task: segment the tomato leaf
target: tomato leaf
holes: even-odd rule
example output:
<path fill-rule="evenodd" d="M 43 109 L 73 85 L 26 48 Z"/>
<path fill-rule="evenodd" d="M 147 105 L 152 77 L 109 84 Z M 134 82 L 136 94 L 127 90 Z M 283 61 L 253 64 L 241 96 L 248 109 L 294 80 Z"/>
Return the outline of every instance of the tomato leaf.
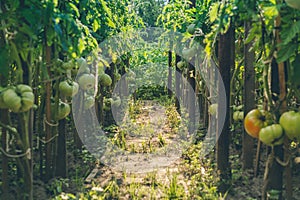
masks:
<path fill-rule="evenodd" d="M 74 3 L 69 2 L 69 6 L 72 8 L 78 18 L 80 15 L 78 8 L 77 9 L 76 5 L 72 4 Z"/>
<path fill-rule="evenodd" d="M 265 7 L 263 8 L 264 12 L 265 15 L 270 17 L 271 18 L 278 16 L 279 13 L 278 12 L 276 5 L 274 6 Z"/>
<path fill-rule="evenodd" d="M 296 22 L 291 26 L 290 30 L 289 28 L 286 32 L 284 32 L 282 36 L 283 40 L 283 44 L 285 44 L 285 45 L 289 43 L 294 39 L 296 35 L 300 33 L 300 20 Z"/>
<path fill-rule="evenodd" d="M 111 20 L 112 19 L 107 18 L 107 25 L 110 27 L 115 29 L 116 27 L 115 23 Z"/>
<path fill-rule="evenodd" d="M 247 44 L 253 40 L 254 40 L 254 38 L 260 37 L 261 33 L 260 35 L 260 27 L 256 25 L 253 25 L 253 26 L 250 31 L 245 41 L 245 44 Z"/>
<path fill-rule="evenodd" d="M 97 19 L 94 19 L 92 26 L 93 27 L 93 31 L 96 32 L 100 27 L 99 23 L 98 23 Z"/>
<path fill-rule="evenodd" d="M 80 53 L 81 54 L 85 48 L 85 43 L 83 39 L 81 38 L 79 38 L 78 43 L 78 49 Z"/>
<path fill-rule="evenodd" d="M 215 3 L 211 6 L 211 8 L 209 13 L 210 21 L 210 22 L 214 22 L 217 18 L 218 17 L 219 3 L 217 2 Z"/>
<path fill-rule="evenodd" d="M 277 62 L 279 63 L 283 62 L 287 60 L 293 55 L 294 55 L 295 51 L 297 50 L 297 46 L 299 45 L 296 44 L 292 44 L 288 45 L 285 45 L 280 47 L 280 49 L 277 54 Z"/>

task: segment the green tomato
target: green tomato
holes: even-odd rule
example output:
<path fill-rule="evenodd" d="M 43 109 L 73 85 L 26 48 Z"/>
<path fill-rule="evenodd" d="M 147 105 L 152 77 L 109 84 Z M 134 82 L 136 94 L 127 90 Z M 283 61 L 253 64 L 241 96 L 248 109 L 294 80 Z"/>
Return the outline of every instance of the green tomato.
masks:
<path fill-rule="evenodd" d="M 193 24 L 190 24 L 187 28 L 187 32 L 192 35 L 193 35 L 195 31 L 195 26 L 197 25 Z"/>
<path fill-rule="evenodd" d="M 0 98 L 1 98 L 7 109 L 8 107 L 11 111 L 16 112 L 24 112 L 29 110 L 34 104 L 34 95 L 30 86 L 22 84 L 18 84 L 15 89 L 10 88 L 6 90 L 6 91 L 2 93 Z"/>
<path fill-rule="evenodd" d="M 7 107 L 8 108 L 12 111 L 15 112 L 19 112 L 19 111 L 21 107 L 21 97 L 19 97 L 17 93 L 16 93 L 14 89 L 10 89 L 10 88 L 6 90 L 3 93 L 3 101 L 4 103 Z"/>
<path fill-rule="evenodd" d="M 244 112 L 243 111 L 239 111 L 238 114 L 238 119 L 242 121 L 244 118 Z"/>
<path fill-rule="evenodd" d="M 92 107 L 93 105 L 94 107 L 95 102 L 95 98 L 92 96 L 88 96 L 85 98 L 84 105 L 84 109 L 88 109 Z"/>
<path fill-rule="evenodd" d="M 59 120 L 63 119 L 69 115 L 71 109 L 70 108 L 69 104 L 65 103 L 61 101 L 60 100 L 58 107 L 57 119 Z"/>
<path fill-rule="evenodd" d="M 95 84 L 95 76 L 92 74 L 85 74 L 81 75 L 78 79 L 78 82 L 81 89 L 86 90 L 88 90 L 94 88 Z"/>
<path fill-rule="evenodd" d="M 66 96 L 71 97 L 77 94 L 79 89 L 79 87 L 78 83 L 72 81 L 68 81 L 66 80 L 59 83 L 59 90 L 61 93 L 62 94 Z"/>
<path fill-rule="evenodd" d="M 21 109 L 20 107 L 19 112 L 24 112 L 29 110 L 34 104 L 34 96 L 32 88 L 30 86 L 22 84 L 20 84 L 16 86 L 16 91 L 19 95 L 21 98 Z"/>
<path fill-rule="evenodd" d="M 77 59 L 78 68 L 79 68 L 77 73 L 80 74 L 85 74 L 83 73 L 89 74 L 90 72 L 90 70 L 88 66 L 87 62 L 84 58 L 80 57 L 82 58 Z"/>
<path fill-rule="evenodd" d="M 29 86 L 24 84 L 20 84 L 16 86 L 16 92 L 20 94 L 24 93 L 25 92 L 32 92 L 32 88 Z"/>
<path fill-rule="evenodd" d="M 121 74 L 117 72 L 113 75 L 115 76 L 115 80 L 118 81 L 121 79 Z"/>
<path fill-rule="evenodd" d="M 180 61 L 177 63 L 177 67 L 181 70 L 184 68 L 185 64 L 185 62 L 184 61 Z"/>
<path fill-rule="evenodd" d="M 300 113 L 298 112 L 293 111 L 289 111 L 282 114 L 279 120 L 280 125 L 281 125 L 285 132 L 285 133 L 289 139 L 293 140 L 294 139 L 298 139 L 296 140 L 300 141 Z"/>
<path fill-rule="evenodd" d="M 110 86 L 112 84 L 112 80 L 110 76 L 109 75 L 104 73 L 105 74 L 101 74 L 99 77 L 99 81 L 102 86 Z"/>
<path fill-rule="evenodd" d="M 188 60 L 195 56 L 197 50 L 195 46 L 194 46 L 189 49 L 183 49 L 182 51 L 182 55 L 185 59 L 189 59 Z"/>
<path fill-rule="evenodd" d="M 212 104 L 210 105 L 208 110 L 209 114 L 214 115 L 218 114 L 217 113 L 218 105 L 216 104 Z"/>
<path fill-rule="evenodd" d="M 259 137 L 260 141 L 261 141 L 265 144 L 269 146 L 281 145 L 283 143 L 284 137 L 283 130 L 280 124 L 274 124 L 267 126 L 261 129 L 259 133 Z"/>
<path fill-rule="evenodd" d="M 103 100 L 104 106 L 103 104 L 103 108 L 105 111 L 109 111 L 111 108 L 111 106 L 113 102 L 113 98 L 104 98 Z"/>
<path fill-rule="evenodd" d="M 243 105 L 235 106 L 234 104 L 233 109 L 235 111 L 241 111 L 243 109 Z"/>
<path fill-rule="evenodd" d="M 121 98 L 119 97 L 117 97 L 111 101 L 111 106 L 118 107 L 121 105 Z"/>
<path fill-rule="evenodd" d="M 34 94 L 31 92 L 23 92 L 21 95 L 21 101 L 22 107 L 21 105 L 20 111 L 23 112 L 27 111 L 31 108 L 33 107 L 34 103 Z"/>
<path fill-rule="evenodd" d="M 75 68 L 75 64 L 73 60 L 69 60 L 68 62 L 64 62 L 62 65 L 62 68 L 66 70 L 71 70 Z"/>
<path fill-rule="evenodd" d="M 235 121 L 239 121 L 239 111 L 235 111 L 233 114 L 233 120 Z"/>

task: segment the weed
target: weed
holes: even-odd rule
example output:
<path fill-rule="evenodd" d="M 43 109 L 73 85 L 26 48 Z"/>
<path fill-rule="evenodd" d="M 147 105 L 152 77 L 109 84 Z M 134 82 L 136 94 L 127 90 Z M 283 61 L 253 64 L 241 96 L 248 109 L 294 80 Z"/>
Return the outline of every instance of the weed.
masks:
<path fill-rule="evenodd" d="M 113 199 L 118 198 L 120 193 L 118 184 L 117 183 L 116 179 L 112 179 L 114 180 L 111 180 L 104 190 L 104 193 L 103 198 L 106 199 Z"/>
<path fill-rule="evenodd" d="M 159 183 L 157 179 L 157 171 L 155 171 L 151 172 L 147 173 L 147 174 L 143 180 L 144 183 L 148 185 L 149 185 L 154 188 L 159 185 Z"/>
<path fill-rule="evenodd" d="M 166 141 L 161 132 L 160 134 L 159 132 L 158 137 L 159 147 L 162 147 L 166 145 Z"/>
<path fill-rule="evenodd" d="M 184 187 L 180 183 L 179 185 L 178 178 L 177 174 L 171 174 L 173 175 L 169 175 L 169 186 L 168 186 L 165 188 L 167 197 L 167 199 L 183 199 L 185 195 Z"/>
<path fill-rule="evenodd" d="M 49 184 L 47 190 L 48 188 L 48 191 L 56 196 L 62 193 L 64 188 L 69 187 L 69 181 L 68 179 L 58 178 L 60 179 L 55 179 Z"/>

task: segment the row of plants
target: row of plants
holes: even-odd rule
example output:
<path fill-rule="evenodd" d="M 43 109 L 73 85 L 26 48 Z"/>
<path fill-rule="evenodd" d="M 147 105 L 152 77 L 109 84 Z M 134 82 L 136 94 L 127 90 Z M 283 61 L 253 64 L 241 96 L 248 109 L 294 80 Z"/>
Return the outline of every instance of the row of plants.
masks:
<path fill-rule="evenodd" d="M 129 2 L 125 0 L 113 2 L 77 0 L 65 2 L 61 1 L 9 1 L 0 3 L 1 14 L 0 55 L 0 100 L 2 151 L 2 194 L 8 195 L 10 179 L 19 179 L 19 187 L 28 196 L 24 197 L 32 200 L 32 175 L 37 175 L 46 182 L 56 176 L 66 177 L 66 140 L 64 136 L 69 125 L 74 130 L 82 115 L 96 109 L 96 113 L 101 125 L 108 126 L 114 123 L 110 110 L 111 106 L 123 108 L 125 94 L 121 93 L 117 96 L 112 95 L 115 84 L 121 80 L 124 93 L 130 93 L 128 83 L 135 81 L 135 74 L 131 68 L 147 72 L 148 77 L 155 76 L 160 80 L 162 73 L 169 73 L 168 85 L 176 89 L 175 94 L 185 99 L 192 99 L 191 93 L 184 94 L 184 85 L 181 78 L 185 78 L 198 95 L 192 102 L 199 100 L 200 116 L 201 124 L 206 128 L 213 123 L 214 115 L 218 117 L 223 111 L 221 105 L 214 104 L 218 99 L 215 88 L 205 81 L 210 80 L 215 81 L 213 85 L 219 84 L 212 68 L 207 67 L 212 60 L 216 63 L 225 84 L 226 100 L 226 114 L 224 129 L 209 131 L 207 133 L 219 131 L 223 132 L 216 146 L 217 167 L 220 172 L 220 182 L 225 183 L 218 188 L 222 193 L 226 193 L 230 179 L 230 165 L 228 161 L 230 141 L 230 128 L 244 121 L 244 126 L 247 133 L 273 148 L 269 158 L 276 158 L 276 162 L 269 162 L 264 189 L 265 197 L 270 190 L 282 191 L 282 163 L 291 178 L 292 155 L 290 149 L 299 143 L 298 111 L 299 87 L 298 75 L 299 69 L 299 5 L 294 0 L 244 1 L 227 0 L 223 1 L 183 1 L 175 0 L 167 3 L 161 2 L 150 11 L 148 6 L 155 2 L 144 3 L 136 1 Z M 183 34 L 180 44 L 174 44 L 170 41 L 161 40 L 164 45 L 174 47 L 174 52 L 161 53 L 154 45 L 148 55 L 144 49 L 128 52 L 118 55 L 116 49 L 121 51 L 131 45 L 127 40 L 109 43 L 101 43 L 114 34 L 125 32 L 130 41 L 142 41 L 144 37 L 135 35 L 130 30 L 154 24 L 153 20 L 142 13 L 147 10 L 157 17 L 155 25 L 164 29 L 166 35 L 173 31 Z M 242 151 L 244 168 L 253 168 L 254 140 L 245 134 L 240 134 L 243 141 Z M 150 60 L 156 63 L 168 63 L 170 68 L 160 68 L 153 72 L 145 64 Z M 74 146 L 79 149 L 83 147 L 81 135 L 74 131 Z M 35 153 L 39 155 L 39 172 L 32 171 L 33 162 L 32 157 Z M 82 130 L 94 134 L 97 127 L 82 124 Z M 191 103 L 186 106 L 192 120 L 195 113 L 195 104 Z M 287 198 L 291 198 L 292 186 L 287 177 Z M 19 169 L 12 177 L 8 177 L 11 164 Z M 72 99 L 79 100 L 73 107 L 82 109 L 75 109 L 73 115 L 69 115 L 72 110 Z M 143 96 L 150 95 L 141 88 L 136 94 Z M 41 148 L 34 150 L 34 143 L 38 143 Z M 124 79 L 120 78 L 127 73 L 132 75 Z M 171 76 L 176 70 L 180 75 Z M 261 110 L 252 110 L 257 106 Z M 203 46 L 203 53 L 198 47 Z M 8 158 L 16 158 L 15 162 Z"/>
<path fill-rule="evenodd" d="M 73 122 L 80 117 L 72 115 L 72 107 L 80 106 L 84 113 L 99 106 L 102 110 L 102 114 L 98 113 L 99 118 L 108 111 L 103 112 L 104 104 L 120 106 L 120 97 L 112 97 L 109 92 L 114 85 L 126 71 L 124 64 L 119 64 L 119 68 L 110 67 L 117 62 L 113 58 L 114 54 L 107 52 L 100 56 L 99 44 L 108 37 L 119 32 L 124 28 L 128 29 L 144 26 L 141 18 L 137 16 L 136 10 L 129 10 L 130 5 L 128 1 L 107 2 L 103 1 L 47 1 L 13 1 L 0 2 L 1 17 L 0 52 L 0 114 L 2 150 L 1 169 L 1 198 L 32 199 L 37 191 L 33 191 L 33 181 L 41 180 L 46 183 L 56 177 L 66 178 L 73 166 L 69 166 L 68 157 L 70 152 L 82 151 L 83 146 Z M 71 105 L 74 98 L 79 98 L 80 105 Z M 115 61 L 109 64 L 107 60 Z M 72 148 L 67 148 L 71 144 Z M 87 172 L 82 172 L 81 176 Z M 103 59 L 105 56 L 110 58 Z"/>

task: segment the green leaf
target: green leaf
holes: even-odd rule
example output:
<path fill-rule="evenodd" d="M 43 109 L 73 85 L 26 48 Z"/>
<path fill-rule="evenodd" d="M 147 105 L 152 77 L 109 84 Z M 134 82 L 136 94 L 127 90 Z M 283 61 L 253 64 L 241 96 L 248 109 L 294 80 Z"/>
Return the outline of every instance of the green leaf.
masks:
<path fill-rule="evenodd" d="M 96 32 L 99 28 L 100 27 L 98 21 L 95 19 L 94 18 L 93 25 L 93 31 Z"/>
<path fill-rule="evenodd" d="M 107 6 L 106 2 L 103 0 L 100 1 L 103 9 L 106 15 L 108 15 L 111 19 L 112 14 L 111 11 Z"/>
<path fill-rule="evenodd" d="M 254 24 L 250 31 L 244 43 L 247 44 L 253 40 L 255 40 L 253 39 L 261 36 L 260 30 L 260 27 L 255 25 Z"/>
<path fill-rule="evenodd" d="M 80 53 L 81 55 L 82 53 L 85 48 L 85 43 L 83 39 L 81 38 L 79 38 L 78 43 L 78 49 Z"/>
<path fill-rule="evenodd" d="M 107 18 L 107 25 L 110 27 L 115 29 L 116 27 L 115 23 L 111 20 L 112 19 Z"/>
<path fill-rule="evenodd" d="M 170 21 L 170 17 L 171 13 L 167 13 L 166 16 L 166 20 L 167 22 Z"/>
<path fill-rule="evenodd" d="M 32 39 L 37 40 L 37 37 L 34 32 L 27 24 L 23 23 L 22 26 L 19 27 L 19 31 L 27 35 L 32 38 Z"/>
<path fill-rule="evenodd" d="M 211 23 L 215 21 L 217 19 L 218 15 L 219 3 L 217 2 L 213 4 L 212 5 L 209 13 L 210 21 Z"/>
<path fill-rule="evenodd" d="M 292 25 L 290 29 L 287 30 L 285 34 L 283 34 L 283 44 L 285 45 L 291 42 L 296 35 L 300 33 L 300 21 L 295 22 L 293 25 Z"/>
<path fill-rule="evenodd" d="M 78 18 L 80 15 L 78 8 L 77 9 L 76 5 L 72 4 L 74 3 L 69 2 L 69 6 L 72 8 Z"/>
<path fill-rule="evenodd" d="M 53 0 L 53 3 L 56 8 L 58 5 L 58 0 Z"/>
<path fill-rule="evenodd" d="M 268 6 L 270 7 L 265 7 L 263 8 L 264 12 L 265 15 L 269 17 L 267 18 L 272 18 L 278 16 L 278 14 L 279 14 L 276 6 Z"/>
<path fill-rule="evenodd" d="M 279 63 L 283 62 L 287 60 L 294 55 L 297 49 L 298 44 L 288 44 L 290 45 L 285 45 L 280 47 L 280 49 L 277 54 L 277 62 Z"/>

